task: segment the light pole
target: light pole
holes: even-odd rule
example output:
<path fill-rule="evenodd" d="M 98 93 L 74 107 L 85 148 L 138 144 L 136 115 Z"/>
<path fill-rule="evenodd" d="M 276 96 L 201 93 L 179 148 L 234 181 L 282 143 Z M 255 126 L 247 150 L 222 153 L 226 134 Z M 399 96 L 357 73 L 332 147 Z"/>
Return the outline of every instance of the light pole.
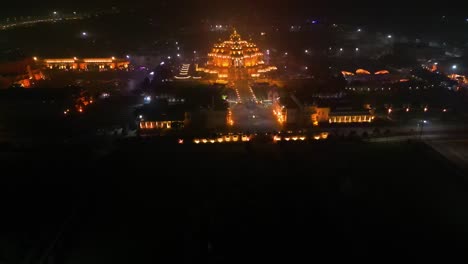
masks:
<path fill-rule="evenodd" d="M 427 122 L 426 120 L 421 120 L 420 123 L 420 133 L 419 137 L 420 141 L 422 139 L 424 124 L 428 123 Z"/>

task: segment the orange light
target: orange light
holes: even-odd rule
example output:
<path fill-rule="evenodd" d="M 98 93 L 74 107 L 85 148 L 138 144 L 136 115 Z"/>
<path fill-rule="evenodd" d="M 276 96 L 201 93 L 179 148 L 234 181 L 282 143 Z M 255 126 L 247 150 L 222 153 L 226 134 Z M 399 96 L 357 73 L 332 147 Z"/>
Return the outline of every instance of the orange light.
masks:
<path fill-rule="evenodd" d="M 178 142 L 179 144 L 183 144 L 184 142 L 184 140 L 183 139 L 179 139 Z"/>
<path fill-rule="evenodd" d="M 81 108 L 80 107 L 78 111 L 81 113 L 83 112 L 83 109 Z"/>

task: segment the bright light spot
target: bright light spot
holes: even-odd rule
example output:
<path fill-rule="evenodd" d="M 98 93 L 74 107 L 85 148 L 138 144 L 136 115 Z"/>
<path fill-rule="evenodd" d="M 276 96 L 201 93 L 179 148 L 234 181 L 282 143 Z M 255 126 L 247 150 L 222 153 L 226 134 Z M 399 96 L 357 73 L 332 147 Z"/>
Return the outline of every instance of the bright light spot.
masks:
<path fill-rule="evenodd" d="M 78 13 L 74 12 L 72 13 L 75 15 Z"/>
<path fill-rule="evenodd" d="M 161 66 L 165 64 L 165 62 L 163 60 L 160 64 Z"/>
<path fill-rule="evenodd" d="M 171 56 L 169 56 L 166 58 L 170 60 L 171 58 Z"/>
<path fill-rule="evenodd" d="M 343 48 L 338 49 L 341 51 L 343 51 Z"/>
<path fill-rule="evenodd" d="M 426 124 L 427 122 L 427 120 L 423 120 L 423 123 Z"/>
<path fill-rule="evenodd" d="M 178 42 L 175 42 L 176 45 L 178 45 Z"/>
<path fill-rule="evenodd" d="M 139 115 L 139 119 L 143 119 L 143 116 L 141 115 Z"/>
<path fill-rule="evenodd" d="M 424 109 L 424 112 L 427 112 L 428 110 L 428 108 L 426 106 Z"/>
<path fill-rule="evenodd" d="M 150 75 L 154 75 L 154 72 L 150 72 Z"/>
<path fill-rule="evenodd" d="M 438 65 L 438 62 L 434 62 L 434 65 Z"/>
<path fill-rule="evenodd" d="M 179 139 L 178 142 L 179 144 L 183 144 L 184 142 L 184 140 L 183 139 Z"/>
<path fill-rule="evenodd" d="M 195 54 L 198 52 L 194 51 L 192 52 Z"/>
<path fill-rule="evenodd" d="M 180 57 L 180 54 L 177 54 L 177 57 Z"/>
<path fill-rule="evenodd" d="M 457 69 L 457 65 L 452 65 L 452 69 L 455 69 L 453 70 Z"/>
<path fill-rule="evenodd" d="M 113 56 L 110 58 L 113 60 L 115 60 L 115 57 Z"/>
<path fill-rule="evenodd" d="M 127 57 L 125 58 L 130 59 L 130 56 L 128 55 L 125 56 Z"/>
<path fill-rule="evenodd" d="M 33 60 L 37 61 L 38 58 L 37 57 L 33 57 Z"/>
<path fill-rule="evenodd" d="M 411 110 L 408 108 L 406 108 L 406 112 L 409 112 Z"/>
<path fill-rule="evenodd" d="M 305 70 L 308 70 L 308 67 L 306 65 Z"/>
<path fill-rule="evenodd" d="M 73 57 L 74 60 L 77 60 L 77 57 Z"/>
<path fill-rule="evenodd" d="M 87 36 L 87 32 L 82 32 L 82 36 Z"/>
<path fill-rule="evenodd" d="M 447 109 L 443 109 L 443 112 L 447 112 Z"/>
<path fill-rule="evenodd" d="M 392 35 L 388 35 L 387 38 L 390 39 L 392 38 Z"/>
<path fill-rule="evenodd" d="M 146 96 L 144 99 L 145 102 L 147 103 L 151 102 L 151 96 Z"/>
<path fill-rule="evenodd" d="M 392 110 L 390 107 L 388 110 L 388 114 L 389 114 L 393 111 Z"/>
<path fill-rule="evenodd" d="M 261 32 L 261 36 L 263 36 L 267 34 L 265 32 Z"/>
<path fill-rule="evenodd" d="M 306 53 L 310 52 L 306 49 L 305 52 Z"/>
<path fill-rule="evenodd" d="M 362 31 L 359 27 L 359 29 L 357 29 L 357 32 L 361 32 Z"/>
<path fill-rule="evenodd" d="M 52 12 L 54 13 L 52 14 L 57 15 L 57 12 L 55 11 Z"/>
<path fill-rule="evenodd" d="M 288 54 L 288 52 L 285 52 L 284 55 L 287 56 Z"/>
<path fill-rule="evenodd" d="M 359 48 L 356 48 L 355 51 L 359 51 Z"/>

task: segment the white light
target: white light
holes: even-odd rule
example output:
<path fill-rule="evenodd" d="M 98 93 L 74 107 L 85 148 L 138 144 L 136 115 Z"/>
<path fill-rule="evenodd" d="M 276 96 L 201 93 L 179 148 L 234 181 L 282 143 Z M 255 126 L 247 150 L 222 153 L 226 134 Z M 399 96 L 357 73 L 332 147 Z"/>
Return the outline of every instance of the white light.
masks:
<path fill-rule="evenodd" d="M 194 51 L 192 52 L 195 54 L 198 52 Z"/>
<path fill-rule="evenodd" d="M 82 36 L 87 36 L 87 32 L 82 32 Z"/>
<path fill-rule="evenodd" d="M 54 13 L 52 14 L 57 15 L 57 12 L 55 11 L 52 12 Z"/>
<path fill-rule="evenodd" d="M 125 56 L 127 57 L 125 58 L 130 59 L 130 56 L 128 55 Z"/>
<path fill-rule="evenodd" d="M 308 67 L 306 65 L 305 69 L 308 70 Z"/>
<path fill-rule="evenodd" d="M 150 75 L 154 75 L 154 72 L 150 72 Z"/>
<path fill-rule="evenodd" d="M 453 70 L 457 69 L 457 65 L 452 65 L 452 69 L 455 69 Z"/>
<path fill-rule="evenodd" d="M 150 102 L 151 100 L 151 96 L 147 96 L 144 98 L 145 102 Z"/>
<path fill-rule="evenodd" d="M 142 119 L 144 117 L 141 115 L 139 115 L 139 118 Z"/>
<path fill-rule="evenodd" d="M 178 42 L 174 43 L 177 45 L 178 45 Z"/>
<path fill-rule="evenodd" d="M 164 65 L 165 63 L 163 60 L 160 64 L 160 65 Z"/>
<path fill-rule="evenodd" d="M 426 124 L 427 122 L 427 120 L 423 120 L 423 123 Z"/>
<path fill-rule="evenodd" d="M 310 52 L 306 49 L 305 52 L 306 53 Z"/>
<path fill-rule="evenodd" d="M 289 54 L 286 52 L 283 54 L 287 56 Z"/>
<path fill-rule="evenodd" d="M 392 37 L 392 35 L 388 35 L 387 38 L 391 39 Z"/>
<path fill-rule="evenodd" d="M 180 54 L 177 54 L 177 57 L 180 57 Z"/>
<path fill-rule="evenodd" d="M 171 56 L 168 56 L 167 59 L 171 59 Z"/>
<path fill-rule="evenodd" d="M 359 27 L 359 29 L 357 29 L 357 32 L 361 32 L 362 31 Z"/>
<path fill-rule="evenodd" d="M 359 51 L 359 48 L 354 49 L 357 51 Z"/>
<path fill-rule="evenodd" d="M 338 49 L 341 51 L 343 51 L 343 48 Z"/>
<path fill-rule="evenodd" d="M 438 62 L 435 62 L 434 65 L 438 65 Z"/>

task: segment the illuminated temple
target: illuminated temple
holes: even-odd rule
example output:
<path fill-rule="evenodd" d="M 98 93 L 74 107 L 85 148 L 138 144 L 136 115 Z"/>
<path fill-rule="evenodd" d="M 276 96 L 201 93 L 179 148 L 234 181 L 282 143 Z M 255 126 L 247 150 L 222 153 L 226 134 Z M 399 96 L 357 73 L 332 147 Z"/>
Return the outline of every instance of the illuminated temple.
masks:
<path fill-rule="evenodd" d="M 224 41 L 220 41 L 214 45 L 211 51 L 208 55 L 208 61 L 205 68 L 197 67 L 197 71 L 202 71 L 206 73 L 212 74 L 221 79 L 233 78 L 244 69 L 248 76 L 257 78 L 262 76 L 260 75 L 276 69 L 276 67 L 264 65 L 263 54 L 254 43 L 243 40 L 236 30 L 234 31 L 230 36 L 229 40 Z"/>

